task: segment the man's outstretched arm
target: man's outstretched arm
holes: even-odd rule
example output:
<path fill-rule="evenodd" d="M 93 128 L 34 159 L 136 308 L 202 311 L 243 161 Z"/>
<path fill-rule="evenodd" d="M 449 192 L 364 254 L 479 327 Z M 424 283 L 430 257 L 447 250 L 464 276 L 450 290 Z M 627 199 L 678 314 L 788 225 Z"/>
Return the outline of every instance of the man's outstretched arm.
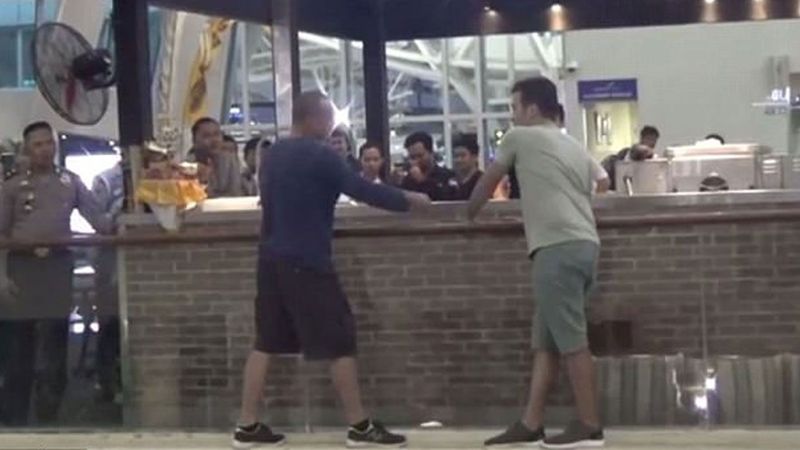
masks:
<path fill-rule="evenodd" d="M 497 163 L 493 163 L 479 180 L 470 197 L 467 207 L 467 216 L 469 220 L 473 220 L 492 196 L 500 182 L 510 169 L 503 164 Z"/>
<path fill-rule="evenodd" d="M 326 165 L 341 192 L 357 201 L 379 208 L 397 212 L 402 212 L 426 208 L 431 202 L 427 195 L 423 194 L 405 191 L 387 185 L 372 183 L 364 179 L 348 168 L 344 162 L 336 155 L 332 155 L 334 159 L 328 159 Z"/>

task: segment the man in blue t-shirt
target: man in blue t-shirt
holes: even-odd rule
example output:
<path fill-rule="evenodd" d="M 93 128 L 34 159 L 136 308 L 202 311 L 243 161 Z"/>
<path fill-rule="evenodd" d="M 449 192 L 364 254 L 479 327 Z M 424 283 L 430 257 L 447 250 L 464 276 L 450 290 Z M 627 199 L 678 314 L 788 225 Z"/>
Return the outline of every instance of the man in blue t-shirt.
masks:
<path fill-rule="evenodd" d="M 268 367 L 273 355 L 303 352 L 307 359 L 331 361 L 331 375 L 350 427 L 346 442 L 349 447 L 381 446 L 397 447 L 405 445 L 406 437 L 389 432 L 380 423 L 372 421 L 365 412 L 360 397 L 355 357 L 356 337 L 353 313 L 334 270 L 331 247 L 335 204 L 342 193 L 363 203 L 389 210 L 401 212 L 428 206 L 431 200 L 424 194 L 406 192 L 384 185 L 371 183 L 349 168 L 343 158 L 324 143 L 334 126 L 334 106 L 322 93 L 312 92 L 301 95 L 294 103 L 292 137 L 277 143 L 262 153 L 259 177 L 262 211 L 262 235 L 259 252 L 258 273 L 258 293 L 255 303 L 257 340 L 245 367 L 241 417 L 234 438 L 234 448 L 250 448 L 257 445 L 283 444 L 284 436 L 272 432 L 268 426 L 258 421 L 258 412 Z"/>

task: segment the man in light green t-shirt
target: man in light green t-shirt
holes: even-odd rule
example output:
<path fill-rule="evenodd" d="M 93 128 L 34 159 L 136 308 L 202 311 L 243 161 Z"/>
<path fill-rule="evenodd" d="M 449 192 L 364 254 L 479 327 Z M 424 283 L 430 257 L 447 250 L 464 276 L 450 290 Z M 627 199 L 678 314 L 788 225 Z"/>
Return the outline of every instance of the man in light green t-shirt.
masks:
<path fill-rule="evenodd" d="M 574 139 L 562 133 L 556 124 L 559 106 L 555 84 L 545 78 L 539 77 L 522 81 L 514 85 L 512 110 L 515 127 L 504 138 L 495 162 L 487 171 L 474 190 L 468 206 L 468 217 L 473 220 L 510 167 L 515 167 L 520 186 L 523 219 L 529 255 L 532 261 L 533 292 L 537 307 L 534 320 L 533 343 L 536 350 L 530 396 L 523 418 L 503 433 L 485 442 L 486 447 L 541 444 L 546 448 L 579 448 L 604 446 L 604 437 L 597 411 L 595 370 L 587 339 L 585 308 L 586 299 L 594 282 L 599 249 L 599 242 L 591 202 L 595 179 L 596 165 L 586 149 Z M 568 371 L 576 403 L 578 418 L 560 435 L 546 439 L 543 426 L 543 417 L 547 394 L 556 378 L 562 357 Z"/>

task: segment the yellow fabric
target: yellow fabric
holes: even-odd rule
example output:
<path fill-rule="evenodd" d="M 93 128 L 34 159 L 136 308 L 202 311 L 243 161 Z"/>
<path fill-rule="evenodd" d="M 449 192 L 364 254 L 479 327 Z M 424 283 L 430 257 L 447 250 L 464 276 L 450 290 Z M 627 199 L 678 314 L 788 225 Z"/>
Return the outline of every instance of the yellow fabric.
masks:
<path fill-rule="evenodd" d="M 186 99 L 184 105 L 183 118 L 185 124 L 190 125 L 208 114 L 206 75 L 220 52 L 223 41 L 223 36 L 230 28 L 232 21 L 225 19 L 212 19 L 201 36 L 201 43 L 192 65 Z"/>
<path fill-rule="evenodd" d="M 153 205 L 167 205 L 176 206 L 183 208 L 191 204 L 201 202 L 207 198 L 205 190 L 199 182 L 195 180 L 152 180 L 144 179 L 140 181 L 136 191 L 136 200 L 145 203 Z"/>

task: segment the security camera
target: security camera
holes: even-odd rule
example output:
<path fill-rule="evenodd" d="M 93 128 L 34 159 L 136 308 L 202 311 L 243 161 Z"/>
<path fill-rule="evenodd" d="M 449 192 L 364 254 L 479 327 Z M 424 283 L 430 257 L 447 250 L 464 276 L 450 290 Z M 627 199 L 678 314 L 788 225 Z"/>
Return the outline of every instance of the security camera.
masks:
<path fill-rule="evenodd" d="M 566 71 L 569 73 L 574 73 L 578 71 L 579 69 L 579 63 L 576 61 L 569 61 L 565 66 Z"/>

